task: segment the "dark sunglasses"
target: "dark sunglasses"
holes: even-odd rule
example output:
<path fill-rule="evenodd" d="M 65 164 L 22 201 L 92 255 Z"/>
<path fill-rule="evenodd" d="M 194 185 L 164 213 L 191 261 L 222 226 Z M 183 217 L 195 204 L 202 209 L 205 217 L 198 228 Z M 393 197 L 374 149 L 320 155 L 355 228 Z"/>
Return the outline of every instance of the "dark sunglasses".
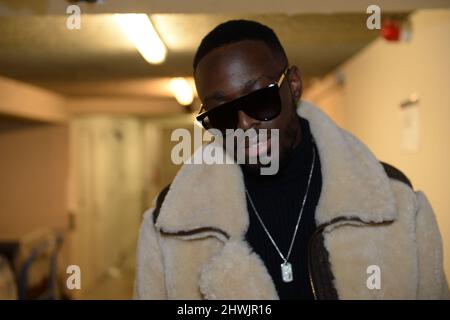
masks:
<path fill-rule="evenodd" d="M 279 92 L 279 90 L 285 78 L 289 68 L 286 68 L 281 75 L 277 82 L 255 91 L 231 101 L 220 105 L 208 111 L 201 113 L 205 106 L 202 106 L 199 114 L 196 118 L 206 130 L 213 129 L 217 129 L 224 133 L 225 133 L 226 129 L 236 129 L 238 121 L 238 111 L 242 111 L 251 118 L 261 121 L 269 121 L 277 117 L 281 111 L 281 98 Z"/>

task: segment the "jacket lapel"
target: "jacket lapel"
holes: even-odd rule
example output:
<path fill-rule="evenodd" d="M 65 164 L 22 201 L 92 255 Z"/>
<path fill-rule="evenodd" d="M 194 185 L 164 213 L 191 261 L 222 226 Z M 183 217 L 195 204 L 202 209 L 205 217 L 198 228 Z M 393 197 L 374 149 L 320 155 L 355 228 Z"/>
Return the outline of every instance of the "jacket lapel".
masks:
<path fill-rule="evenodd" d="M 387 176 L 382 166 L 369 149 L 362 143 L 349 133 L 338 128 L 334 122 L 320 110 L 306 102 L 301 102 L 299 109 L 299 114 L 310 122 L 311 131 L 314 138 L 320 155 L 323 185 L 320 198 L 316 211 L 316 224 L 320 225 L 341 217 L 356 217 L 365 222 L 380 222 L 394 220 L 397 216 L 395 199 Z"/>

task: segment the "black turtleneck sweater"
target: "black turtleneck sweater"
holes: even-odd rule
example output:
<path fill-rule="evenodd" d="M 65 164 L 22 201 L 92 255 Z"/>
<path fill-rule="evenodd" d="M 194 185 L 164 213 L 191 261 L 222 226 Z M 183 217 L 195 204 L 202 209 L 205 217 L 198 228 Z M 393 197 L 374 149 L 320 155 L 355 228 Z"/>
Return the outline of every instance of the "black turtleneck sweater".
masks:
<path fill-rule="evenodd" d="M 292 151 L 286 164 L 276 175 L 255 177 L 243 174 L 246 187 L 260 216 L 274 239 L 282 254 L 286 257 L 292 238 L 301 207 L 302 201 L 306 191 L 308 179 L 312 164 L 313 148 L 316 148 L 316 160 L 308 195 L 303 212 L 295 242 L 289 260 L 292 265 L 293 273 L 293 282 L 286 283 L 282 281 L 280 265 L 283 261 L 261 225 L 247 198 L 247 206 L 249 214 L 249 228 L 246 235 L 247 240 L 253 249 L 262 259 L 275 284 L 280 299 L 313 299 L 312 289 L 309 281 L 308 266 L 308 242 L 315 229 L 315 209 L 320 195 L 322 183 L 320 159 L 317 149 L 313 142 L 308 121 L 299 117 L 301 128 L 301 141 Z"/>

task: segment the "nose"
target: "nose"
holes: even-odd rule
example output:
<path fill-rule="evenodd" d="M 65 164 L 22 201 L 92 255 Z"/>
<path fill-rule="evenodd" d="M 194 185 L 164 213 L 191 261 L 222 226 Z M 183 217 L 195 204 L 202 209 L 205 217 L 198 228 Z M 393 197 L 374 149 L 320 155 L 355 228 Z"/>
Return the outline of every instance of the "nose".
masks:
<path fill-rule="evenodd" d="M 245 131 L 251 128 L 254 128 L 259 122 L 258 120 L 254 119 L 241 110 L 239 110 L 238 113 L 238 119 L 237 128 Z"/>

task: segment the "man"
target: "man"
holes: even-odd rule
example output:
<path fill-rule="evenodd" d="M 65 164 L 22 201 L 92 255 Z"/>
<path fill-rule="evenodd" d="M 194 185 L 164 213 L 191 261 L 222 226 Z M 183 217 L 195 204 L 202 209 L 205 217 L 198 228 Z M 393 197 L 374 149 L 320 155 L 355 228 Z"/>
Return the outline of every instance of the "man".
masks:
<path fill-rule="evenodd" d="M 203 39 L 194 58 L 194 76 L 202 108 L 199 119 L 206 129 L 238 129 L 247 130 L 278 129 L 278 147 L 279 171 L 273 175 L 260 175 L 263 164 L 185 164 L 169 187 L 158 196 L 155 206 L 145 214 L 139 239 L 135 297 L 145 299 L 412 299 L 428 298 L 435 299 L 448 297 L 448 288 L 442 266 L 442 251 L 439 231 L 431 207 L 423 193 L 414 191 L 409 181 L 401 172 L 389 165 L 380 163 L 364 145 L 349 133 L 339 128 L 317 108 L 301 100 L 302 83 L 298 68 L 290 65 L 282 46 L 271 29 L 253 21 L 235 20 L 219 25 Z M 271 149 L 267 143 L 245 144 L 246 155 L 261 153 L 263 149 Z"/>

